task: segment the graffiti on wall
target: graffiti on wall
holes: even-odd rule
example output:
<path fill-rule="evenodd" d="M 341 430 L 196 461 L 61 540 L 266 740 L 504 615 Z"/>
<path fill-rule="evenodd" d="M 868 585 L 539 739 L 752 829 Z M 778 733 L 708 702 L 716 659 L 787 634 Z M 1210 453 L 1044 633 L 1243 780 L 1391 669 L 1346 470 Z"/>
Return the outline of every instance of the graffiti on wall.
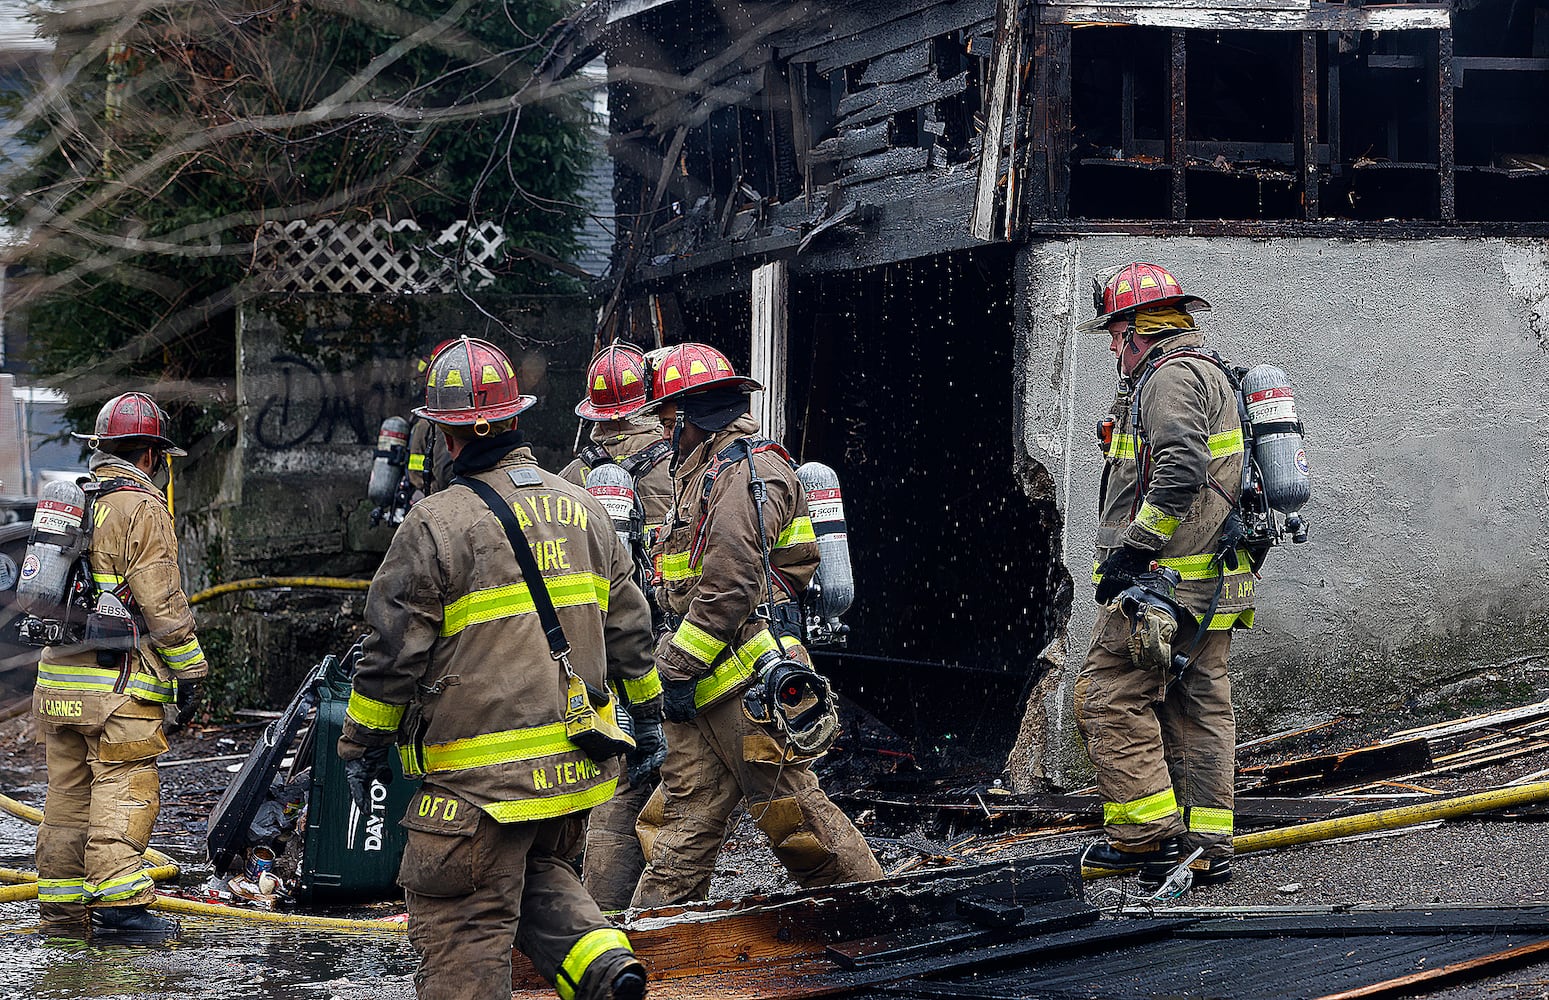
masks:
<path fill-rule="evenodd" d="M 394 414 L 407 416 L 417 394 L 417 379 L 410 375 L 417 363 L 413 360 L 376 360 L 344 371 L 325 371 L 314 362 L 292 353 L 274 353 L 262 376 L 263 390 L 255 399 L 251 430 L 254 443 L 262 449 L 281 451 L 314 444 L 373 444 L 382 420 Z"/>

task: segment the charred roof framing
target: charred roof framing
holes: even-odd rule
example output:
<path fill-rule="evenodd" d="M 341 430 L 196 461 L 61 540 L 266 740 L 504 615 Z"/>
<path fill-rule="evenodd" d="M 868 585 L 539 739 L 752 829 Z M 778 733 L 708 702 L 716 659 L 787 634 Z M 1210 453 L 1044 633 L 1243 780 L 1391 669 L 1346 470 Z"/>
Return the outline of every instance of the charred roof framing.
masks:
<path fill-rule="evenodd" d="M 1549 120 L 1537 112 L 1549 94 L 1549 9 L 1519 0 L 1363 5 L 1299 0 L 1089 0 L 1073 4 L 1020 0 L 877 0 L 828 6 L 730 0 L 616 1 L 608 18 L 592 18 L 609 57 L 617 203 L 624 221 L 614 274 L 634 290 L 687 270 L 785 258 L 796 272 L 840 270 L 1041 235 L 1169 226 L 1169 231 L 1413 236 L 1422 232 L 1549 232 L 1549 186 Z"/>

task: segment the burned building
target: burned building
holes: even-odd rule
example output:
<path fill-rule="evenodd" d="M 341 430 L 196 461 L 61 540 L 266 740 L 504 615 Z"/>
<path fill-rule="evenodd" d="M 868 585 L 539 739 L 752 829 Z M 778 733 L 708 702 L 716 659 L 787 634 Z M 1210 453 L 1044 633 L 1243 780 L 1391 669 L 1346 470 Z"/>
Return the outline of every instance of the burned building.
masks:
<path fill-rule="evenodd" d="M 1129 259 L 1157 260 L 1216 305 L 1204 325 L 1213 345 L 1239 362 L 1275 361 L 1296 381 L 1315 475 L 1312 543 L 1273 553 L 1261 583 L 1258 625 L 1233 654 L 1245 733 L 1344 708 L 1490 696 L 1549 659 L 1533 625 L 1549 607 L 1548 495 L 1549 265 L 1549 5 L 1528 0 L 1368 5 L 1301 0 L 871 1 L 597 0 L 556 36 L 549 69 L 556 79 L 600 51 L 607 56 L 618 237 L 606 290 L 605 331 L 644 345 L 696 338 L 718 345 L 772 387 L 757 405 L 772 436 L 842 472 L 860 592 L 847 649 L 819 656 L 840 690 L 944 760 L 958 749 L 1003 752 L 1022 728 L 1011 776 L 1064 775 L 1073 759 L 1068 693 L 1095 614 L 1087 588 L 1100 457 L 1090 427 L 1113 398 L 1107 341 L 1078 335 L 1095 270 Z"/>

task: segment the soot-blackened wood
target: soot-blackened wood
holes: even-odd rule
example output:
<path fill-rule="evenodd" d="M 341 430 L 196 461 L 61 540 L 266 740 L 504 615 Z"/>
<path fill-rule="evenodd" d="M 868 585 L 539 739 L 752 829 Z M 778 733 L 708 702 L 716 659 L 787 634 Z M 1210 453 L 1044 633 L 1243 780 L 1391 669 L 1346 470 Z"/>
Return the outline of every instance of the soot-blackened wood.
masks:
<path fill-rule="evenodd" d="M 1401 743 L 1377 745 L 1332 754 L 1320 755 L 1262 767 L 1241 769 L 1244 776 L 1260 775 L 1264 783 L 1244 794 L 1255 794 L 1261 790 L 1272 790 L 1276 785 L 1327 786 L 1348 783 L 1366 779 L 1398 776 L 1424 770 L 1432 761 L 1429 743 L 1423 739 L 1413 739 Z"/>
<path fill-rule="evenodd" d="M 1315 220 L 1320 216 L 1319 201 L 1318 135 L 1319 111 L 1318 48 L 1319 37 L 1316 33 L 1306 32 L 1301 36 L 1300 78 L 1301 113 L 1298 126 L 1297 165 L 1302 188 L 1304 219 Z"/>
<path fill-rule="evenodd" d="M 1026 859 L 1015 859 L 1000 863 L 912 873 L 872 882 L 655 909 L 635 913 L 624 925 L 637 955 L 656 973 L 671 976 L 730 974 L 762 964 L 794 962 L 804 957 L 819 958 L 827 946 L 849 940 L 898 932 L 907 928 L 956 919 L 955 901 L 966 893 L 1026 906 L 1035 911 L 1040 904 L 1079 900 L 1083 889 L 1078 869 L 1073 865 L 1054 866 Z M 517 953 L 513 957 L 513 981 L 519 989 L 541 984 L 529 962 Z"/>
<path fill-rule="evenodd" d="M 838 943 L 825 949 L 825 955 L 845 969 L 876 968 L 934 955 L 950 955 L 963 949 L 981 947 L 998 942 L 1010 942 L 1089 925 L 1101 918 L 1100 910 L 1086 903 L 1072 900 L 1042 904 L 1027 911 L 1020 907 L 1011 908 L 1021 916 L 1005 926 L 991 927 L 971 921 L 946 921 L 908 929 L 900 933 Z"/>
<path fill-rule="evenodd" d="M 1549 908 L 1539 907 L 1524 909 L 1503 908 L 1493 909 L 1450 908 L 1439 906 L 1427 909 L 1413 908 L 1320 915 L 1294 914 L 1213 920 L 1179 932 L 1181 937 L 1241 938 L 1368 936 L 1394 934 L 1418 935 L 1487 934 L 1549 934 Z"/>
<path fill-rule="evenodd" d="M 1072 144 L 1073 124 L 1071 41 L 1072 29 L 1067 25 L 1053 25 L 1049 30 L 1046 58 L 1049 63 L 1049 167 L 1051 212 L 1055 219 L 1068 218 L 1073 148 Z"/>
<path fill-rule="evenodd" d="M 1187 143 L 1186 120 L 1187 71 L 1186 34 L 1180 30 L 1174 30 L 1170 32 L 1169 97 L 1171 106 L 1168 157 L 1172 171 L 1170 195 L 1171 216 L 1176 221 L 1183 221 L 1187 212 Z"/>
<path fill-rule="evenodd" d="M 887 145 L 889 123 L 884 119 L 866 126 L 847 129 L 839 135 L 826 139 L 813 148 L 809 154 L 809 161 L 824 162 L 854 158 L 883 150 Z"/>
<path fill-rule="evenodd" d="M 905 17 L 867 28 L 851 37 L 792 56 L 797 61 L 814 61 L 819 72 L 825 73 L 891 52 L 954 30 L 974 27 L 993 18 L 995 0 L 947 0 Z"/>
<path fill-rule="evenodd" d="M 1435 79 L 1433 90 L 1437 110 L 1438 184 L 1439 217 L 1444 221 L 1453 221 L 1456 217 L 1455 176 L 1455 100 L 1453 38 L 1451 29 L 1437 32 L 1437 58 Z"/>
<path fill-rule="evenodd" d="M 912 147 L 908 148 L 891 149 L 845 162 L 842 167 L 845 176 L 856 181 L 867 180 L 922 170 L 928 166 L 929 153 L 927 149 Z"/>
<path fill-rule="evenodd" d="M 926 72 L 931 68 L 932 41 L 923 40 L 903 49 L 885 54 L 870 61 L 861 76 L 858 84 L 865 86 L 898 81 Z"/>
<path fill-rule="evenodd" d="M 1549 939 L 1507 949 L 1477 958 L 1466 960 L 1356 988 L 1322 996 L 1316 1000 L 1374 1000 L 1378 998 L 1412 996 L 1435 991 L 1438 987 L 1455 982 L 1463 982 L 1515 968 L 1541 962 L 1549 955 Z"/>
<path fill-rule="evenodd" d="M 851 112 L 838 123 L 841 130 L 888 117 L 900 111 L 921 106 L 966 91 L 968 84 L 968 73 L 964 72 L 944 81 L 927 76 L 911 81 L 877 86 L 847 97 L 844 102 L 850 102 Z M 845 114 L 845 103 L 841 102 L 841 115 Z M 861 98 L 861 101 L 852 102 L 852 98 Z"/>

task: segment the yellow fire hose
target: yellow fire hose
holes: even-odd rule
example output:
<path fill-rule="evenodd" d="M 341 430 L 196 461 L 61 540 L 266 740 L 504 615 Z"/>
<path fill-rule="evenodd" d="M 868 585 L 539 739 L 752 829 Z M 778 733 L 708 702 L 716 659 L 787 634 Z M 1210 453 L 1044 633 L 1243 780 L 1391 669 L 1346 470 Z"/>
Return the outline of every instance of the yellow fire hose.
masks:
<path fill-rule="evenodd" d="M 203 916 L 238 918 L 252 921 L 337 930 L 400 934 L 407 930 L 402 921 L 338 918 L 248 909 L 162 896 L 150 904 L 152 909 Z M 0 903 L 34 899 L 38 894 L 37 873 L 0 867 L 0 883 L 13 883 L 0 887 Z M 147 849 L 143 856 L 155 866 L 145 871 L 154 881 L 161 882 L 177 878 L 181 871 L 173 859 L 154 849 Z M 35 826 L 43 821 L 41 811 L 0 793 L 0 809 Z"/>
<path fill-rule="evenodd" d="M 1549 780 L 1525 785 L 1504 787 L 1441 800 L 1395 807 L 1351 816 L 1319 821 L 1238 836 L 1233 839 L 1234 852 L 1240 854 L 1289 847 L 1322 840 L 1402 828 L 1432 821 L 1450 819 L 1466 815 L 1549 800 Z M 1083 875 L 1088 879 L 1106 877 L 1095 873 Z"/>
<path fill-rule="evenodd" d="M 369 590 L 370 581 L 346 578 L 300 576 L 296 577 L 264 577 L 244 579 L 221 584 L 196 593 L 188 598 L 188 604 L 193 605 L 226 594 L 252 590 L 286 588 L 314 588 L 352 590 Z"/>

